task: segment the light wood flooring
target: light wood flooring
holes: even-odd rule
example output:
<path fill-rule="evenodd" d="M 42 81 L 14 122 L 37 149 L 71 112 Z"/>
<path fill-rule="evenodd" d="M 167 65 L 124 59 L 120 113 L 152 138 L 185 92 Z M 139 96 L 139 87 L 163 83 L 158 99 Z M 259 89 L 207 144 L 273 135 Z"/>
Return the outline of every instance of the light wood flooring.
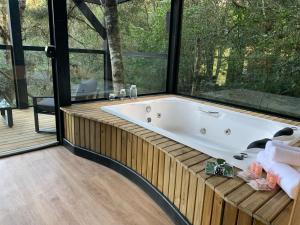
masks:
<path fill-rule="evenodd" d="M 47 149 L 1 159 L 0 164 L 1 177 L 0 182 L 0 224 L 5 225 L 123 225 L 166 225 L 173 224 L 169 217 L 165 214 L 153 200 L 137 186 L 119 174 L 103 166 L 76 156 L 67 151 L 65 148 L 60 146 Z"/>
<path fill-rule="evenodd" d="M 20 151 L 38 147 L 52 143 L 56 141 L 56 135 L 54 134 L 36 133 L 34 126 L 33 112 L 32 108 L 18 110 L 20 109 L 13 109 L 13 120 L 14 124 L 12 128 L 10 128 L 5 124 L 5 120 L 0 116 L 0 155 L 7 154 L 16 151 Z M 39 114 L 40 127 L 43 128 L 53 129 L 55 126 L 55 116 Z"/>

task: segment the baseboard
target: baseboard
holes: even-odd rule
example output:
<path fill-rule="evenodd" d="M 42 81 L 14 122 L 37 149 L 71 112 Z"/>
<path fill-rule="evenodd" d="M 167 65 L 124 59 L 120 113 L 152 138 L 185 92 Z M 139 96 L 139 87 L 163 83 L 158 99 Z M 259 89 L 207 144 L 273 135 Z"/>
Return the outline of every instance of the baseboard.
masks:
<path fill-rule="evenodd" d="M 125 177 L 137 185 L 153 199 L 165 212 L 172 220 L 175 224 L 180 225 L 191 225 L 187 220 L 175 206 L 158 190 L 149 182 L 144 178 L 133 170 L 117 161 L 110 158 L 83 148 L 74 145 L 68 141 L 69 140 L 64 139 L 63 143 L 66 148 L 74 154 L 81 157 L 88 159 L 112 169 Z"/>

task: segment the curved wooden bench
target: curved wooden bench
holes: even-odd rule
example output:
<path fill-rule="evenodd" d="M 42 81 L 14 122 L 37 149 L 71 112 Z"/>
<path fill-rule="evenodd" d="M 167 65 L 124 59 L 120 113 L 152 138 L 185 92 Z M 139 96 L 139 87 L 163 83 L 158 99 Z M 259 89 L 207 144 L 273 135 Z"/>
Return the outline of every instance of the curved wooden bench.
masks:
<path fill-rule="evenodd" d="M 259 225 L 263 224 L 282 225 L 288 225 L 294 202 L 280 189 L 270 192 L 259 192 L 255 191 L 239 178 L 229 179 L 221 177 L 207 176 L 204 171 L 205 162 L 212 157 L 132 123 L 100 110 L 101 106 L 121 103 L 104 101 L 85 104 L 80 104 L 62 108 L 64 112 L 65 130 L 65 138 L 74 145 L 90 150 L 118 161 L 135 171 L 146 179 L 169 199 L 186 218 L 191 224 L 198 225 Z M 299 122 L 246 111 L 229 107 L 221 106 L 229 109 L 299 126 Z M 146 99 L 161 98 L 162 96 L 140 98 L 135 101 L 142 101 Z M 297 222 L 291 225 L 298 225 Z"/>

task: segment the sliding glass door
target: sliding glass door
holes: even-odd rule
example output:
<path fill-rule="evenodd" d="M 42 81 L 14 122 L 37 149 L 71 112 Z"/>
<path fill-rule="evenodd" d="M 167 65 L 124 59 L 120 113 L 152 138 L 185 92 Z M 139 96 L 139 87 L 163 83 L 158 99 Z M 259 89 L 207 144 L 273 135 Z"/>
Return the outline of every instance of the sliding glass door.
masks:
<path fill-rule="evenodd" d="M 0 37 L 0 108 L 1 112 L 0 125 L 0 156 L 7 155 L 39 148 L 57 143 L 53 83 L 51 59 L 46 56 L 44 49 L 50 42 L 48 5 L 47 0 L 26 1 L 8 0 L 0 0 L 0 16 L 4 19 L 0 21 L 1 32 Z"/>

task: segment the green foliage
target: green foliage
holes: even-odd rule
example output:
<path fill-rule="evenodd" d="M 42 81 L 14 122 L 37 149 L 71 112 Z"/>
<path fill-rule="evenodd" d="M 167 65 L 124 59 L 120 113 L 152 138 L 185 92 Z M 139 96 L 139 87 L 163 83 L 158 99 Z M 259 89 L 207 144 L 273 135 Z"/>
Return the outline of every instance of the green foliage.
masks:
<path fill-rule="evenodd" d="M 189 93 L 194 85 L 193 94 L 199 95 L 209 91 L 240 88 L 291 96 L 300 97 L 299 85 L 300 75 L 299 65 L 300 53 L 300 16 L 299 12 L 300 6 L 299 1 L 283 1 L 261 0 L 252 1 L 242 0 L 229 1 L 205 0 L 186 0 L 184 6 L 180 74 L 180 90 L 185 93 Z M 208 74 L 208 65 L 214 65 L 212 71 Z M 195 48 L 198 39 L 201 48 Z M 211 50 L 214 58 L 208 58 Z M 220 71 L 217 73 L 218 66 Z"/>
<path fill-rule="evenodd" d="M 131 84 L 136 84 L 138 88 L 139 93 L 152 93 L 165 91 L 166 84 L 165 86 L 166 77 L 168 44 L 169 34 L 166 29 L 166 15 L 170 8 L 170 0 L 134 0 L 124 4 L 119 5 L 119 17 L 123 51 L 124 52 L 156 53 L 152 55 L 147 54 L 143 57 L 142 55 L 137 57 L 124 57 L 125 81 L 128 87 Z"/>

